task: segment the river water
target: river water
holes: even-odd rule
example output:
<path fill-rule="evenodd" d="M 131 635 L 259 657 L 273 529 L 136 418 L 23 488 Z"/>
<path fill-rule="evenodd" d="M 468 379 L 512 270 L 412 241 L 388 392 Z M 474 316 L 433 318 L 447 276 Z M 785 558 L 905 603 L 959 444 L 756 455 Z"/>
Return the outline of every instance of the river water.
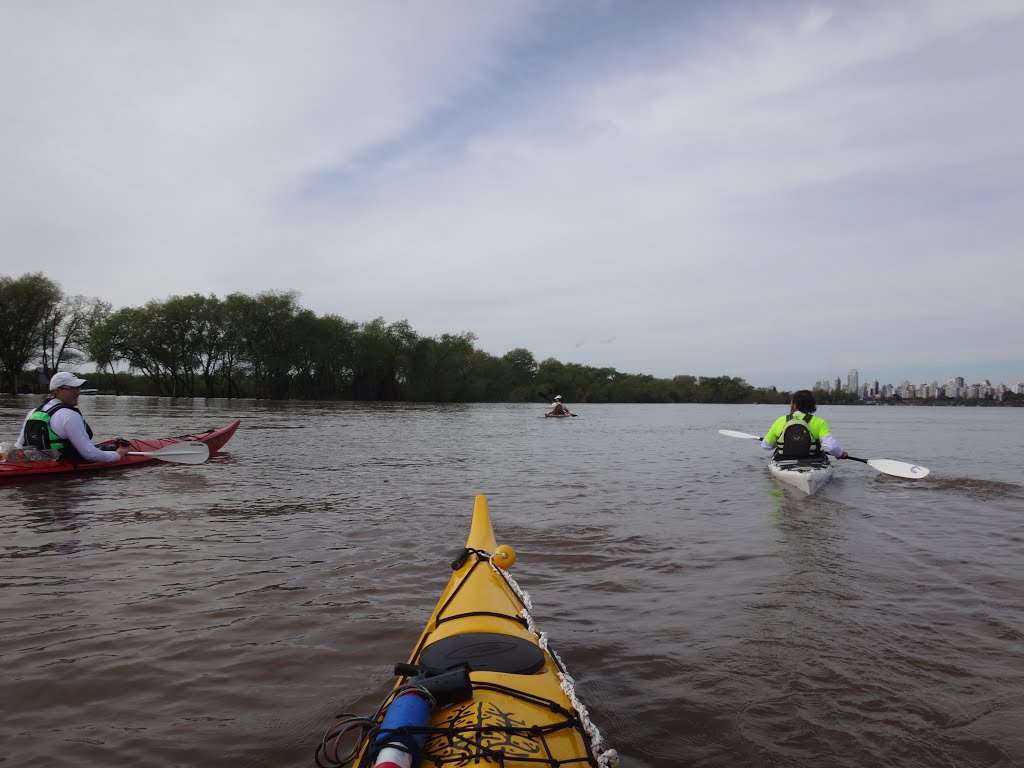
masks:
<path fill-rule="evenodd" d="M 861 463 L 841 462 L 831 483 L 810 499 L 775 483 L 755 442 L 721 437 L 719 427 L 761 434 L 781 410 L 772 406 L 579 405 L 577 419 L 543 419 L 544 405 L 417 406 L 162 400 L 97 396 L 81 400 L 98 437 L 177 435 L 244 420 L 226 449 L 201 467 L 163 464 L 0 488 L 0 762 L 15 766 L 309 767 L 316 744 L 339 711 L 371 714 L 393 682 L 391 667 L 406 658 L 448 578 L 451 557 L 466 539 L 475 493 L 487 494 L 498 541 L 517 548 L 514 576 L 533 598 L 535 618 L 569 667 L 593 719 L 627 766 L 1024 766 L 1024 408 L 830 407 L 820 410 L 851 455 L 912 461 L 932 469 L 920 482 L 887 477 Z M 33 398 L 0 398 L 1 437 L 12 438 Z"/>

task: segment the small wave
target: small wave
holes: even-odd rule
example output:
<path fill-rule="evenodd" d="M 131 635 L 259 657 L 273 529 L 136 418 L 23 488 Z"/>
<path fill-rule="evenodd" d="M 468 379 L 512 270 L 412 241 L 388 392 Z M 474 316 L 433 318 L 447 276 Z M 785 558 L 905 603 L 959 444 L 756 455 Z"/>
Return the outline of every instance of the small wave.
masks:
<path fill-rule="evenodd" d="M 988 499 L 1008 497 L 1012 498 L 1017 496 L 1024 497 L 1024 487 L 1018 484 L 999 481 L 965 477 L 945 477 L 931 480 L 930 485 L 940 490 L 962 492 Z"/>

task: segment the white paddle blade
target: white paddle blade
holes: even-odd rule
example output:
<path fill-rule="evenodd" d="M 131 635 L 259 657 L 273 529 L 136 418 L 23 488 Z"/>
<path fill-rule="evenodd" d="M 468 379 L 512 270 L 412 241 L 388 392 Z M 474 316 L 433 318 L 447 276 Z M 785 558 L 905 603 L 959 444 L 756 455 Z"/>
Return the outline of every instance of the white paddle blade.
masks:
<path fill-rule="evenodd" d="M 929 469 L 921 466 L 899 461 L 888 459 L 869 459 L 866 464 L 882 473 L 909 479 L 921 479 L 925 477 L 930 473 Z"/>
<path fill-rule="evenodd" d="M 720 434 L 730 437 L 748 439 L 753 439 L 760 440 L 761 437 L 747 433 L 738 431 L 723 429 L 718 430 Z"/>
<path fill-rule="evenodd" d="M 186 441 L 166 446 L 155 451 L 147 452 L 129 452 L 128 455 L 141 456 L 174 463 L 191 464 L 202 464 L 209 458 L 209 447 L 204 443 L 193 441 Z"/>

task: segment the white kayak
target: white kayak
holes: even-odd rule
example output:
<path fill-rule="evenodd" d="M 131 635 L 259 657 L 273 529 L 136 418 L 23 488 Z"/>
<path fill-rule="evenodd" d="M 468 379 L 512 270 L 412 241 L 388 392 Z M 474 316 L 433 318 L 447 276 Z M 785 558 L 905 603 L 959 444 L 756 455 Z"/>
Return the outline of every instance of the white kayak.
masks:
<path fill-rule="evenodd" d="M 769 469 L 772 475 L 780 481 L 786 484 L 796 488 L 809 495 L 814 494 L 832 478 L 834 471 L 834 467 L 827 457 L 822 459 L 782 459 L 774 457 L 769 461 Z"/>

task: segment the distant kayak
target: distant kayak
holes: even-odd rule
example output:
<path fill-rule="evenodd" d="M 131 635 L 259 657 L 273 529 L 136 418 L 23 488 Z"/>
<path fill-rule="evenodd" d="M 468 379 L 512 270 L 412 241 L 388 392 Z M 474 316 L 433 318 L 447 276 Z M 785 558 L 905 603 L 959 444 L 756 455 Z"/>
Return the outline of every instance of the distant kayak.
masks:
<path fill-rule="evenodd" d="M 564 413 L 558 414 L 548 412 L 544 414 L 546 418 L 565 418 L 574 415 L 569 413 Z"/>
<path fill-rule="evenodd" d="M 316 751 L 315 762 L 322 768 L 466 766 L 504 768 L 609 768 L 617 764 L 617 752 L 608 748 L 576 694 L 573 681 L 558 655 L 549 647 L 547 635 L 538 631 L 530 614 L 531 600 L 507 572 L 515 561 L 515 552 L 507 545 L 497 546 L 485 496 L 477 495 L 467 545 L 451 565 L 454 572 L 407 663 L 395 666 L 399 681 L 372 718 L 345 714 L 330 728 Z"/>
<path fill-rule="evenodd" d="M 159 457 L 129 455 L 116 462 L 104 463 L 81 462 L 75 463 L 63 460 L 46 459 L 27 461 L 7 461 L 0 463 L 0 484 L 9 481 L 50 477 L 105 470 L 117 469 L 144 464 L 159 462 Z M 129 448 L 130 452 L 152 453 L 173 445 L 187 441 L 194 441 L 206 444 L 211 454 L 224 446 L 237 430 L 241 420 L 236 419 L 225 427 L 174 437 L 129 440 Z M 99 442 L 112 442 L 114 438 Z"/>
<path fill-rule="evenodd" d="M 819 459 L 781 459 L 774 457 L 769 462 L 769 470 L 776 479 L 809 495 L 814 494 L 832 478 L 834 471 L 834 467 L 827 457 Z"/>

